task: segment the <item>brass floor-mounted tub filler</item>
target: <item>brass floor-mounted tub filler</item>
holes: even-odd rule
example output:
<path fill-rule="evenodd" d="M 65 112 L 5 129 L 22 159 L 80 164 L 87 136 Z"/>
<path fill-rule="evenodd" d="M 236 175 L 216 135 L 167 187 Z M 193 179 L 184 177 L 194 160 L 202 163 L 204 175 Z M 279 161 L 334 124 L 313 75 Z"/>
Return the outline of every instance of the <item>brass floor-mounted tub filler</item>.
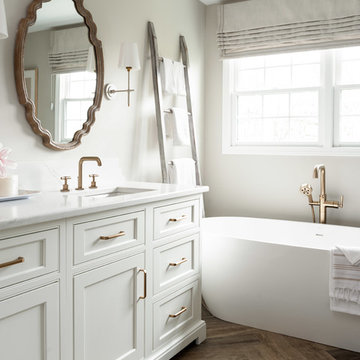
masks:
<path fill-rule="evenodd" d="M 316 223 L 315 215 L 314 206 L 319 206 L 319 223 L 326 224 L 326 218 L 327 208 L 343 208 L 343 196 L 341 196 L 340 201 L 333 201 L 327 200 L 326 192 L 325 187 L 325 167 L 322 163 L 318 165 L 315 165 L 313 173 L 313 178 L 319 178 L 319 172 L 320 174 L 320 190 L 319 201 L 313 201 L 312 194 L 313 189 L 310 184 L 305 184 L 301 185 L 300 190 L 302 193 L 308 197 L 309 205 L 311 206 L 313 222 Z"/>

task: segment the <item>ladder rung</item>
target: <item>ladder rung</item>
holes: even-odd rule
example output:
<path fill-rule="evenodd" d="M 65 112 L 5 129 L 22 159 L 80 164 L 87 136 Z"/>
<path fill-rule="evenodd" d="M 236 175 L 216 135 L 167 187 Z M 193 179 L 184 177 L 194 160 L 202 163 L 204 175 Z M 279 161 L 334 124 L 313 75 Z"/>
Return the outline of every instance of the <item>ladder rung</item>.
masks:
<path fill-rule="evenodd" d="M 164 60 L 164 58 L 163 57 L 159 57 L 159 61 L 163 62 Z M 184 64 L 182 64 L 185 69 L 186 67 L 186 65 Z"/>
<path fill-rule="evenodd" d="M 162 111 L 166 112 L 164 113 L 173 113 L 172 109 L 167 109 Z M 190 117 L 192 115 L 189 111 L 188 114 Z"/>
<path fill-rule="evenodd" d="M 173 161 L 169 161 L 168 164 L 168 165 L 172 165 L 170 166 L 174 165 Z M 195 160 L 195 165 L 197 163 Z"/>

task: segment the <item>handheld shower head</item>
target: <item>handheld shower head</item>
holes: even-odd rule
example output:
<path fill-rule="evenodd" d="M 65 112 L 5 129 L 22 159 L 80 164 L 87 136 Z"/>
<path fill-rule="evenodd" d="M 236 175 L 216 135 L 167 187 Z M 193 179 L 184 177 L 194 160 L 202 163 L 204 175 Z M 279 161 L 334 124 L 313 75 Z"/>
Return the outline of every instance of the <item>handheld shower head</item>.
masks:
<path fill-rule="evenodd" d="M 312 189 L 311 185 L 307 184 L 302 184 L 300 188 L 300 192 L 309 197 L 312 197 L 313 187 Z"/>

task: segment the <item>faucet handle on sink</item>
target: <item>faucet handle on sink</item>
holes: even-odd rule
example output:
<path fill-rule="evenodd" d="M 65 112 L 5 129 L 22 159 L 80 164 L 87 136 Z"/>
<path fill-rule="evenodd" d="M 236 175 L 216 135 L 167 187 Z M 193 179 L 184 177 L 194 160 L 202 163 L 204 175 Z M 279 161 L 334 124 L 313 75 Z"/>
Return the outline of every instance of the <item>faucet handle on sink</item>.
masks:
<path fill-rule="evenodd" d="M 89 177 L 92 178 L 91 185 L 89 188 L 92 189 L 96 189 L 97 187 L 96 181 L 95 178 L 100 176 L 97 174 L 90 174 Z"/>
<path fill-rule="evenodd" d="M 341 195 L 339 204 L 339 208 L 343 208 L 344 198 L 344 197 L 345 196 Z"/>
<path fill-rule="evenodd" d="M 64 192 L 69 192 L 68 180 L 72 178 L 69 176 L 64 176 L 60 178 L 60 179 L 64 181 L 63 188 L 59 191 Z"/>

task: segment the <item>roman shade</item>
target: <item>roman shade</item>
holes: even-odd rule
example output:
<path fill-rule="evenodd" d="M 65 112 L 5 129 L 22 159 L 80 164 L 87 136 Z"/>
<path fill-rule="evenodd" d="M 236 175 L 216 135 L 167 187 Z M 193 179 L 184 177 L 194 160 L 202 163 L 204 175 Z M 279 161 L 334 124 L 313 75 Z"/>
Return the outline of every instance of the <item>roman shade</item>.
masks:
<path fill-rule="evenodd" d="M 88 37 L 88 29 L 85 26 L 77 27 L 60 30 L 51 31 L 51 50 L 49 54 L 49 65 L 53 74 L 74 72 L 81 71 L 94 71 L 95 69 L 93 48 L 89 42 Z"/>
<path fill-rule="evenodd" d="M 222 58 L 229 58 L 292 51 L 296 51 L 347 46 L 360 45 L 360 0 L 243 0 L 237 3 L 220 5 L 218 10 L 219 24 L 217 36 L 218 44 Z"/>

